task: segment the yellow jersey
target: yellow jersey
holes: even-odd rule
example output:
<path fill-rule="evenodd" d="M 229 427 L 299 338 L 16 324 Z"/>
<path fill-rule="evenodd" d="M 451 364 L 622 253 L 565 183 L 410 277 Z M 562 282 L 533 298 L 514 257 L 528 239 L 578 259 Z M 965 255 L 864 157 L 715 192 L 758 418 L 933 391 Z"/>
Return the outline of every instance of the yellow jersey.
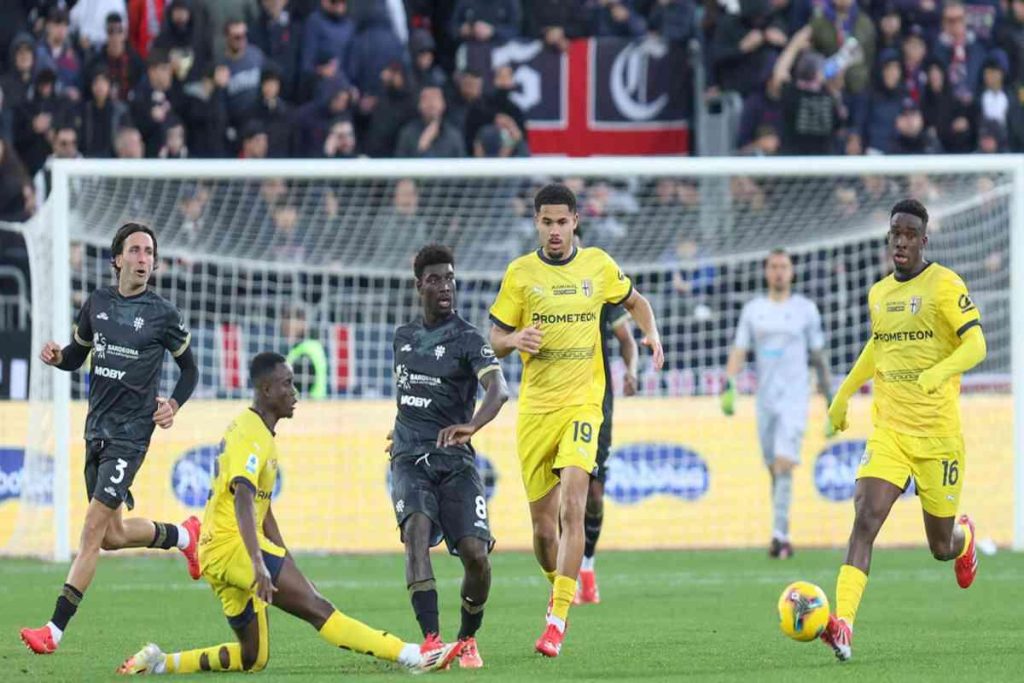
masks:
<path fill-rule="evenodd" d="M 961 434 L 959 405 L 960 375 L 952 377 L 931 394 L 926 393 L 916 384 L 919 374 L 949 356 L 961 343 L 960 336 L 973 326 L 980 325 L 980 315 L 962 279 L 953 271 L 937 263 L 929 263 L 919 274 L 904 282 L 891 275 L 873 285 L 868 296 L 871 319 L 873 351 L 875 366 L 872 415 L 874 425 L 909 435 L 932 437 L 953 436 Z"/>
<path fill-rule="evenodd" d="M 604 362 L 601 350 L 601 310 L 604 303 L 620 304 L 632 293 L 632 283 L 608 254 L 597 248 L 576 248 L 568 260 L 560 262 L 549 260 L 540 249 L 511 262 L 506 271 L 498 295 L 490 310 L 491 321 L 509 332 L 532 325 L 544 333 L 538 354 L 520 353 L 524 367 L 520 388 L 518 407 L 520 413 L 548 413 L 570 405 L 602 404 L 605 385 Z"/>
<path fill-rule="evenodd" d="M 252 408 L 248 408 L 229 425 L 221 444 L 221 451 L 215 462 L 214 476 L 204 515 L 201 544 L 214 546 L 224 542 L 241 543 L 234 507 L 234 493 L 237 486 L 251 486 L 255 492 L 255 505 L 257 533 L 260 539 L 264 538 L 263 525 L 277 479 L 278 459 L 273 433 L 269 430 L 261 417 Z"/>

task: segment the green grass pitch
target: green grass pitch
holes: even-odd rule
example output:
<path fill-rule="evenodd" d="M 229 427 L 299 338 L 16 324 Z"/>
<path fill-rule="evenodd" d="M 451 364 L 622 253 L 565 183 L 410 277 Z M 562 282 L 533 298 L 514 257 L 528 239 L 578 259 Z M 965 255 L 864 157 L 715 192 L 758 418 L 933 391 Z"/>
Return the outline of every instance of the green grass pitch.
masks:
<path fill-rule="evenodd" d="M 441 672 L 441 680 L 559 681 L 563 680 L 838 681 L 1019 681 L 1024 679 L 1024 649 L 1020 643 L 1024 594 L 1024 566 L 1019 555 L 1008 553 L 982 558 L 978 582 L 967 592 L 956 587 L 951 565 L 934 562 L 926 550 L 879 550 L 856 625 L 853 661 L 841 665 L 821 643 L 802 644 L 789 641 L 778 631 L 775 604 L 782 587 L 798 577 L 820 584 L 833 600 L 835 574 L 842 555 L 836 551 L 804 551 L 788 562 L 769 561 L 762 551 L 605 553 L 597 559 L 603 604 L 573 608 L 562 657 L 547 661 L 532 651 L 541 630 L 548 590 L 530 555 L 507 553 L 494 555 L 494 586 L 479 639 L 485 670 Z M 104 556 L 94 582 L 56 655 L 40 657 L 28 652 L 17 637 L 17 627 L 42 625 L 49 616 L 67 566 L 17 560 L 0 560 L 0 668 L 6 680 L 73 681 L 115 680 L 114 667 L 148 640 L 159 643 L 166 651 L 221 643 L 232 636 L 206 583 L 189 581 L 181 558 Z M 299 556 L 298 565 L 342 611 L 412 641 L 420 638 L 404 587 L 402 557 L 388 556 Z M 271 609 L 271 661 L 259 678 L 271 681 L 337 681 L 341 677 L 377 680 L 407 676 L 395 667 L 329 647 L 307 624 Z M 454 637 L 458 627 L 458 584 L 461 568 L 455 559 L 434 555 L 439 583 L 443 636 Z"/>

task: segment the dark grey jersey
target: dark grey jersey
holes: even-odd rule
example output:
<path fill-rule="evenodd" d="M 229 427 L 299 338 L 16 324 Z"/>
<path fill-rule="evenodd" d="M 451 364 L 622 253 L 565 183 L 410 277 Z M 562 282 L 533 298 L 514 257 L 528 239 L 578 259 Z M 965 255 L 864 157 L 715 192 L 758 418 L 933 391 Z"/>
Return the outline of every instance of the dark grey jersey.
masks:
<path fill-rule="evenodd" d="M 190 335 L 179 312 L 170 302 L 150 290 L 133 297 L 123 297 L 115 286 L 94 290 L 81 309 L 74 334 L 77 344 L 92 347 L 89 393 L 89 407 L 85 429 L 85 439 L 126 440 L 147 447 L 155 425 L 152 416 L 157 409 L 156 398 L 165 351 L 169 351 L 176 357 L 185 352 L 190 342 Z"/>
<path fill-rule="evenodd" d="M 452 314 L 436 327 L 427 327 L 421 319 L 397 328 L 394 340 L 394 374 L 397 391 L 397 414 L 393 435 L 392 456 L 433 452 L 465 456 L 475 454 L 470 444 L 439 449 L 436 445 L 437 433 L 445 427 L 468 422 L 473 416 L 479 377 L 489 372 L 499 370 L 499 364 L 492 349 L 475 327 L 456 314 Z"/>

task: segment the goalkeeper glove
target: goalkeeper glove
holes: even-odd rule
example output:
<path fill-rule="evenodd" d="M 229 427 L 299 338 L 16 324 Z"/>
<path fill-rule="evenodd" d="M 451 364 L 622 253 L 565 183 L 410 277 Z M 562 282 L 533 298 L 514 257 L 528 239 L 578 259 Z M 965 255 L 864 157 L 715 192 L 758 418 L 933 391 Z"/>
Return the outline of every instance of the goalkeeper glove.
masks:
<path fill-rule="evenodd" d="M 728 379 L 726 385 L 725 389 L 720 396 L 721 408 L 724 415 L 729 416 L 734 415 L 736 394 L 735 383 L 733 379 Z"/>

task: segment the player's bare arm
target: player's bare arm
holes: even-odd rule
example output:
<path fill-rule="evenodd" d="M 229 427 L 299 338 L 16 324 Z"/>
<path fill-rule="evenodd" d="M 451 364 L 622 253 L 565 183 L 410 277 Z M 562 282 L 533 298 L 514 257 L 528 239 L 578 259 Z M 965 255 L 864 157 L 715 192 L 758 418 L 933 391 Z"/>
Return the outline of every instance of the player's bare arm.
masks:
<path fill-rule="evenodd" d="M 660 370 L 664 362 L 664 355 L 660 337 L 653 310 L 648 300 L 634 288 L 623 304 L 625 308 L 636 322 L 644 335 L 641 343 L 651 350 L 654 365 L 655 369 Z"/>
<path fill-rule="evenodd" d="M 826 399 L 826 404 L 831 404 L 831 391 L 832 381 L 828 362 L 823 349 L 809 351 L 809 357 L 810 363 L 814 370 L 817 382 L 818 390 Z"/>
<path fill-rule="evenodd" d="M 515 350 L 532 355 L 539 352 L 543 335 L 542 331 L 537 327 L 532 325 L 528 327 L 513 331 L 506 330 L 496 325 L 492 325 L 489 336 L 489 340 L 497 358 L 504 358 Z"/>
<path fill-rule="evenodd" d="M 837 432 L 841 432 L 848 428 L 847 414 L 849 398 L 854 394 L 874 375 L 875 367 L 873 341 L 869 339 L 850 372 L 840 386 L 829 408 L 829 418 L 832 428 Z"/>
<path fill-rule="evenodd" d="M 273 600 L 273 593 L 277 590 L 273 584 L 271 575 L 264 561 L 257 536 L 255 502 L 254 503 L 255 490 L 250 482 L 241 478 L 236 478 L 234 482 L 234 500 L 235 514 L 240 535 L 253 566 L 255 579 L 253 589 L 257 596 L 266 603 L 271 604 Z"/>
<path fill-rule="evenodd" d="M 473 435 L 495 418 L 510 395 L 507 384 L 500 369 L 496 369 L 483 375 L 480 379 L 480 383 L 484 387 L 485 393 L 483 400 L 469 423 L 452 425 L 446 427 L 439 431 L 437 441 L 437 447 L 444 447 L 467 444 Z"/>
<path fill-rule="evenodd" d="M 267 510 L 263 525 L 263 531 L 266 538 L 280 547 L 285 548 L 285 544 L 277 522 L 273 512 L 273 508 L 271 504 Z"/>
<path fill-rule="evenodd" d="M 637 393 L 638 361 L 638 347 L 633 336 L 632 326 L 626 318 L 621 323 L 614 327 L 614 333 L 619 343 L 620 356 L 626 367 L 626 372 L 624 377 L 623 392 L 625 396 L 633 396 Z"/>
<path fill-rule="evenodd" d="M 920 374 L 917 382 L 921 389 L 930 394 L 935 392 L 941 385 L 951 377 L 968 371 L 983 361 L 987 354 L 987 345 L 981 326 L 977 325 L 963 333 L 960 346 L 943 360 Z"/>

